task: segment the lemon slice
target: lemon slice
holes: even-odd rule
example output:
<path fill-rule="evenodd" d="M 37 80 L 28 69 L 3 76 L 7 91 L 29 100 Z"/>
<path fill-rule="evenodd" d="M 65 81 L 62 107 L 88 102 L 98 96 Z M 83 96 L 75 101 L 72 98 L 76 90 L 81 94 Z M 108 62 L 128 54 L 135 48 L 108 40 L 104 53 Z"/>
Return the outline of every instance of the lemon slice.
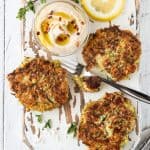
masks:
<path fill-rule="evenodd" d="M 86 12 L 92 17 L 90 18 L 96 19 L 94 20 L 105 21 L 109 21 L 113 19 L 119 15 L 122 11 L 125 5 L 125 0 L 81 0 L 81 3 Z"/>

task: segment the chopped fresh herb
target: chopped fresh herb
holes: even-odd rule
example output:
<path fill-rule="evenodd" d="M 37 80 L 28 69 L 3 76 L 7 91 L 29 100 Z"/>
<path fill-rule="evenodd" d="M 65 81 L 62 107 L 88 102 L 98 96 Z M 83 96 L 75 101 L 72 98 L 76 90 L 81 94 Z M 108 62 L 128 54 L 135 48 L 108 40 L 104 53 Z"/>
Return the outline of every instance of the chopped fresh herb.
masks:
<path fill-rule="evenodd" d="M 115 57 L 115 53 L 109 53 L 109 57 L 114 58 Z"/>
<path fill-rule="evenodd" d="M 102 122 L 106 119 L 106 115 L 101 115 L 100 118 L 100 122 Z"/>
<path fill-rule="evenodd" d="M 30 1 L 27 2 L 26 6 L 23 7 L 19 9 L 18 13 L 17 14 L 16 18 L 21 19 L 19 20 L 25 19 L 26 13 L 29 11 L 31 11 L 35 13 L 35 9 L 34 2 L 30 0 Z"/>
<path fill-rule="evenodd" d="M 102 68 L 101 72 L 105 72 L 104 68 L 103 70 Z"/>
<path fill-rule="evenodd" d="M 47 2 L 45 1 L 47 0 L 40 0 L 40 1 L 42 4 Z"/>
<path fill-rule="evenodd" d="M 27 12 L 26 8 L 20 8 L 16 17 L 16 18 L 21 19 L 19 20 L 25 19 L 26 12 Z"/>
<path fill-rule="evenodd" d="M 35 14 L 35 9 L 34 2 L 30 0 L 27 4 L 26 9 L 29 10 L 33 11 Z"/>
<path fill-rule="evenodd" d="M 111 77 L 107 76 L 106 75 L 106 79 L 112 81 Z"/>
<path fill-rule="evenodd" d="M 51 126 L 51 119 L 49 119 L 45 124 L 44 128 L 42 129 L 46 128 L 49 128 L 50 130 Z"/>
<path fill-rule="evenodd" d="M 79 0 L 73 0 L 74 2 L 79 3 Z"/>
<path fill-rule="evenodd" d="M 88 20 L 92 23 L 93 23 L 95 22 L 91 19 Z"/>
<path fill-rule="evenodd" d="M 37 119 L 38 122 L 41 123 L 42 123 L 43 120 L 42 115 L 36 115 Z"/>
<path fill-rule="evenodd" d="M 70 126 L 67 131 L 68 134 L 73 133 L 74 138 L 75 137 L 77 132 L 77 123 L 75 122 L 73 122 Z"/>

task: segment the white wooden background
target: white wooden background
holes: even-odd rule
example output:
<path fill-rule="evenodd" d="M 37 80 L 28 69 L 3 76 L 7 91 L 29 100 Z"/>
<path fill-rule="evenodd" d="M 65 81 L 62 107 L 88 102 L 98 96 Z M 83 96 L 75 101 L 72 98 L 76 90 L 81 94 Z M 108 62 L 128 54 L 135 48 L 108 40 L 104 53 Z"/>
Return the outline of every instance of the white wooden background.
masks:
<path fill-rule="evenodd" d="M 15 19 L 18 9 L 21 5 L 23 3 L 19 0 L 13 1 L 15 0 L 0 0 L 0 92 L 0 146 L 0 150 L 23 150 L 27 149 L 22 142 L 22 135 L 19 133 L 22 133 L 22 123 L 18 123 L 22 121 L 22 114 L 19 112 L 22 112 L 22 108 L 14 98 L 12 100 L 10 95 L 5 77 L 12 69 L 10 68 L 16 68 L 22 59 L 21 50 L 21 31 L 22 23 Z M 150 94 L 150 49 L 149 51 L 150 45 L 150 0 L 141 0 L 140 5 L 140 9 L 138 21 L 139 21 L 140 32 L 140 36 L 142 43 L 142 47 L 143 55 L 141 63 L 140 78 L 139 82 L 140 84 L 140 89 L 145 92 Z M 146 128 L 150 126 L 150 105 L 142 104 L 142 129 Z M 131 0 L 136 2 L 139 0 Z"/>

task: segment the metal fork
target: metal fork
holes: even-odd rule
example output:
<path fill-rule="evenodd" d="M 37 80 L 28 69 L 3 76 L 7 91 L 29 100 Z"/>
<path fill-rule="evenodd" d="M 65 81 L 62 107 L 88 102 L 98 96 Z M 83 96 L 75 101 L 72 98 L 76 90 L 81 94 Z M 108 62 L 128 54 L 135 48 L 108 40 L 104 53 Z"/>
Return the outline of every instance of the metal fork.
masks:
<path fill-rule="evenodd" d="M 84 68 L 84 66 L 76 61 L 71 61 L 67 59 L 61 59 L 61 63 L 62 67 L 66 69 L 69 73 L 73 75 L 74 74 L 80 75 L 82 72 Z"/>
<path fill-rule="evenodd" d="M 147 129 L 143 130 L 140 136 L 140 139 L 138 143 L 134 148 L 136 150 L 150 150 L 150 128 L 148 127 Z"/>
<path fill-rule="evenodd" d="M 145 103 L 150 104 L 150 96 L 145 94 L 146 93 L 143 93 L 139 91 L 132 89 L 123 85 L 121 85 L 112 80 L 104 78 L 100 76 L 99 76 L 102 82 L 103 82 L 115 88 L 128 95 L 140 101 Z M 68 70 L 69 73 L 73 75 L 74 74 L 80 75 L 82 73 L 84 66 L 75 61 L 72 61 L 65 59 L 61 61 L 62 63 L 62 67 L 63 67 Z"/>

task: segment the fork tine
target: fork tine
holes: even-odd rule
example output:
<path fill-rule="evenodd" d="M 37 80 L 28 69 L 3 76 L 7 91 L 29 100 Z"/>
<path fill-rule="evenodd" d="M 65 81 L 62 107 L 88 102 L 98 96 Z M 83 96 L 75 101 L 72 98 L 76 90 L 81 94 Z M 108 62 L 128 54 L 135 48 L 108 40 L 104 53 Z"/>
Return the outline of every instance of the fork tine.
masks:
<path fill-rule="evenodd" d="M 65 59 L 61 59 L 63 63 L 72 65 L 73 66 L 77 66 L 78 64 L 77 60 L 71 60 Z"/>
<path fill-rule="evenodd" d="M 63 65 L 70 69 L 75 71 L 77 66 L 78 65 L 74 65 L 74 66 L 70 64 L 62 62 L 62 66 Z"/>
<path fill-rule="evenodd" d="M 62 63 L 62 67 L 68 71 L 69 73 L 74 74 L 75 73 L 75 69 L 71 68 L 70 68 Z"/>
<path fill-rule="evenodd" d="M 76 74 L 79 75 L 81 74 L 84 68 L 84 66 L 83 65 L 78 63 L 78 64 L 75 71 Z"/>
<path fill-rule="evenodd" d="M 66 58 L 62 58 L 60 59 L 59 57 L 59 59 L 61 62 L 62 67 L 65 68 L 68 72 L 72 74 L 76 74 L 80 75 L 81 74 L 84 67 L 83 65 L 79 64 L 77 60 L 74 58 L 70 59 L 72 60 Z"/>

